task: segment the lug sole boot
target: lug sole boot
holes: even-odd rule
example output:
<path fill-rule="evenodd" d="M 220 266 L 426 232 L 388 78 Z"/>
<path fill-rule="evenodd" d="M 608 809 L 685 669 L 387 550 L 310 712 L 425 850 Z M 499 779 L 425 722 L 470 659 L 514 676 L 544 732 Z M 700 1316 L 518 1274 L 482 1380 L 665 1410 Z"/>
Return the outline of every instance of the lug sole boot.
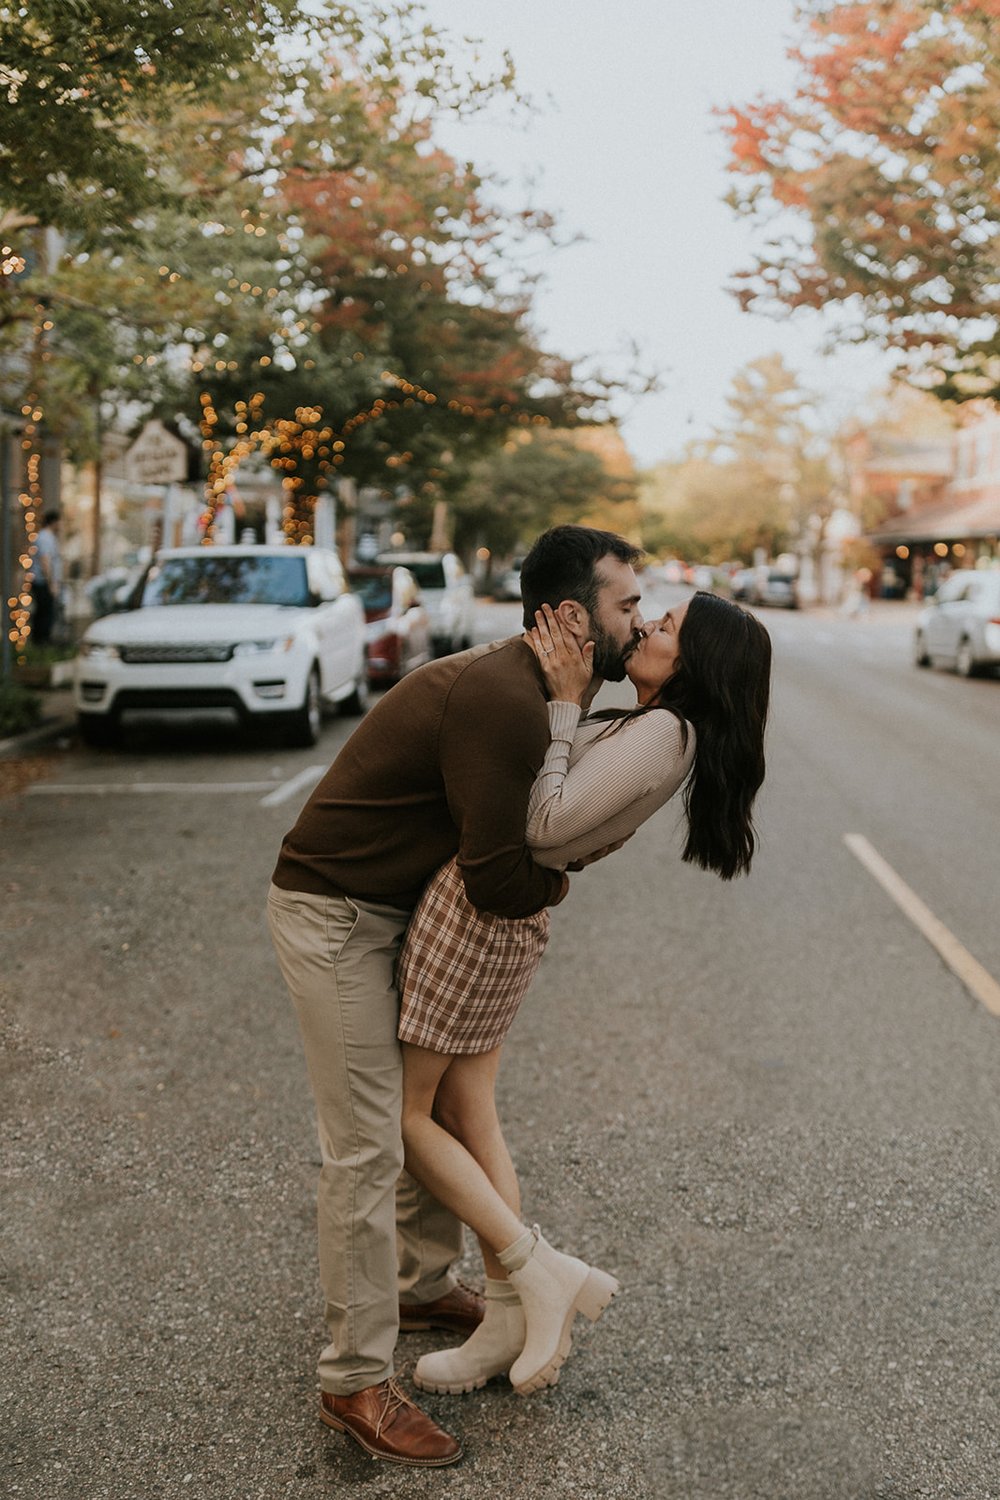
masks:
<path fill-rule="evenodd" d="M 578 1311 L 595 1323 L 621 1287 L 614 1277 L 577 1259 L 554 1250 L 541 1236 L 536 1227 L 533 1231 L 535 1241 L 521 1267 L 509 1269 L 510 1280 L 521 1300 L 526 1322 L 526 1336 L 523 1350 L 510 1371 L 511 1382 L 518 1393 L 524 1395 L 557 1383 L 561 1367 L 571 1350 L 573 1321 Z"/>
<path fill-rule="evenodd" d="M 508 1283 L 487 1281 L 484 1321 L 461 1346 L 423 1355 L 417 1362 L 413 1376 L 414 1383 L 419 1389 L 430 1392 L 455 1395 L 482 1388 L 490 1379 L 507 1373 L 521 1352 L 525 1341 L 525 1318 L 517 1293 Z M 502 1292 L 493 1291 L 494 1287 L 503 1288 Z"/>

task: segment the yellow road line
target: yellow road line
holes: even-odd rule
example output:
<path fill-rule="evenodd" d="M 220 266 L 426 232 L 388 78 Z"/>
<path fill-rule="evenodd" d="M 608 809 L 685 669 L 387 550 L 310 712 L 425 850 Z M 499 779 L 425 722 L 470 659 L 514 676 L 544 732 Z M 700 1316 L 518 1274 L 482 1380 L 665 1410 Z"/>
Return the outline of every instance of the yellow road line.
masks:
<path fill-rule="evenodd" d="M 930 910 L 863 836 L 858 834 L 844 834 L 844 842 L 854 855 L 878 882 L 938 953 L 946 964 L 974 998 L 994 1015 L 1000 1017 L 1000 985 Z"/>

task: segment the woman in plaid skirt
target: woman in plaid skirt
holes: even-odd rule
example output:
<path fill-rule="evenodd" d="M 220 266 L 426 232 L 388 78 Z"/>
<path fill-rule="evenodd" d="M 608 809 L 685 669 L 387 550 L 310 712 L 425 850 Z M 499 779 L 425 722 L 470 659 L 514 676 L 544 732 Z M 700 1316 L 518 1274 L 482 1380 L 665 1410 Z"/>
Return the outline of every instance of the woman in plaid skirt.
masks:
<path fill-rule="evenodd" d="M 522 1395 L 555 1383 L 571 1345 L 571 1328 L 577 1310 L 596 1320 L 619 1287 L 613 1277 L 555 1249 L 521 1221 L 518 1181 L 495 1109 L 494 1091 L 504 1035 L 537 968 L 548 937 L 548 911 L 523 919 L 504 919 L 476 910 L 468 900 L 454 859 L 432 879 L 412 918 L 399 958 L 404 1081 L 402 1127 L 407 1169 L 473 1229 L 479 1239 L 486 1273 L 486 1311 L 482 1324 L 461 1347 L 425 1355 L 417 1363 L 414 1382 L 422 1389 L 454 1394 L 480 1387 L 504 1371 Z M 769 697 L 770 640 L 763 626 L 747 610 L 700 592 L 645 627 L 626 669 L 639 697 L 636 710 L 580 718 L 592 692 L 593 643 L 581 646 L 546 604 L 528 637 L 547 682 L 552 740 L 529 803 L 527 841 L 536 861 L 551 867 L 577 869 L 618 847 L 683 786 L 687 836 L 683 857 L 729 879 L 750 869 L 755 843 L 751 808 L 764 776 L 763 738 Z"/>

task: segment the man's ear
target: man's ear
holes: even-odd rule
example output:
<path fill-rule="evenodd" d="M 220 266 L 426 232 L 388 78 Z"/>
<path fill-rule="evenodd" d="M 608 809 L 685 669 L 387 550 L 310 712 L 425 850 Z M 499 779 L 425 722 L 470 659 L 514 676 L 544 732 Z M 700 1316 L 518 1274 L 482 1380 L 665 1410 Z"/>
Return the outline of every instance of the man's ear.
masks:
<path fill-rule="evenodd" d="M 559 603 L 554 612 L 566 630 L 582 643 L 589 639 L 590 633 L 590 621 L 586 610 L 576 600 L 564 600 Z"/>

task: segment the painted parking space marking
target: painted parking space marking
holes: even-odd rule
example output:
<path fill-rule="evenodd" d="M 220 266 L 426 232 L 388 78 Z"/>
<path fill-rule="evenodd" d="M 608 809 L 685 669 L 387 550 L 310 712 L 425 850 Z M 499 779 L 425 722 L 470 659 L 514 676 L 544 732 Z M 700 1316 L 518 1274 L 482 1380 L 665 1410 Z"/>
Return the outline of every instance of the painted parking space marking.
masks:
<path fill-rule="evenodd" d="M 273 781 L 262 781 L 207 783 L 181 782 L 55 783 L 34 783 L 27 790 L 27 795 L 85 795 L 102 796 L 172 794 L 233 794 L 263 791 L 275 787 Z"/>
<path fill-rule="evenodd" d="M 326 771 L 327 765 L 308 767 L 276 788 L 272 788 L 261 801 L 261 806 L 268 807 L 276 806 L 290 799 L 302 791 L 313 786 Z"/>
<path fill-rule="evenodd" d="M 938 953 L 945 963 L 975 999 L 994 1015 L 1000 1017 L 1000 985 L 931 911 L 864 837 L 858 834 L 844 834 L 845 844 Z"/>

